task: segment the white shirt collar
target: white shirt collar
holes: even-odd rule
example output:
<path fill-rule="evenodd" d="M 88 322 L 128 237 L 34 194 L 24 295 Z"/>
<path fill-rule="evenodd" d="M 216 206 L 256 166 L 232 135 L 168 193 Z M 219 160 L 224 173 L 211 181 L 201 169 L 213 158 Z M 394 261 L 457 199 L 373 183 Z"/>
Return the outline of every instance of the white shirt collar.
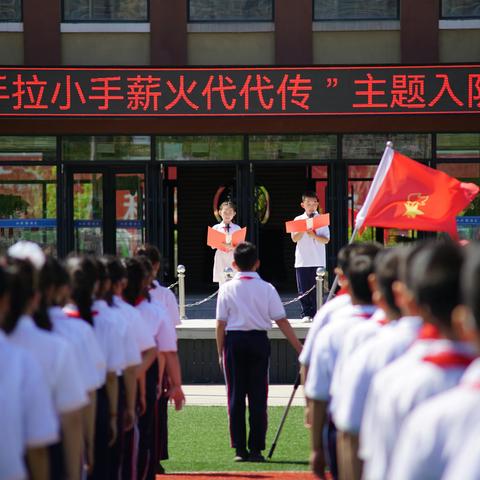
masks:
<path fill-rule="evenodd" d="M 260 278 L 258 273 L 256 272 L 243 272 L 239 271 L 241 272 L 236 272 L 235 276 L 232 278 L 236 279 L 240 279 L 249 278 L 256 279 Z"/>

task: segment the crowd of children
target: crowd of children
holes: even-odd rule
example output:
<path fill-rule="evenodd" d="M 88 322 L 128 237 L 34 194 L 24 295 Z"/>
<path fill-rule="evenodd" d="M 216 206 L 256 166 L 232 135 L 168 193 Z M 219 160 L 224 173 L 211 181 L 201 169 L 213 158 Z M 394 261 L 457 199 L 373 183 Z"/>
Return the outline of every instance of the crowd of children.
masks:
<path fill-rule="evenodd" d="M 221 286 L 217 308 L 217 341 L 220 366 L 226 373 L 229 392 L 230 428 L 237 461 L 263 461 L 266 427 L 266 394 L 269 350 L 267 332 L 274 320 L 299 354 L 307 402 L 305 421 L 312 435 L 311 465 L 316 477 L 344 480 L 377 480 L 480 479 L 480 289 L 480 244 L 463 247 L 446 240 L 429 240 L 387 249 L 375 243 L 353 243 L 342 248 L 338 255 L 336 273 L 342 290 L 318 311 L 302 348 L 289 324 L 277 292 L 255 272 L 259 265 L 255 247 L 247 241 L 235 249 L 233 266 L 239 271 L 233 280 Z M 112 257 L 69 256 L 64 263 L 46 255 L 36 245 L 23 241 L 11 247 L 0 265 L 0 479 L 34 479 L 152 479 L 163 470 L 159 461 L 168 458 L 167 405 L 170 398 L 179 410 L 184 404 L 175 328 L 179 321 L 175 295 L 156 281 L 161 256 L 154 246 L 141 247 L 135 257 L 122 260 Z M 246 396 L 249 400 L 251 432 L 247 443 L 245 422 Z"/>
<path fill-rule="evenodd" d="M 392 248 L 367 243 L 346 245 L 339 253 L 336 272 L 339 276 L 341 292 L 317 312 L 300 357 L 307 401 L 306 422 L 312 432 L 311 467 L 318 478 L 337 478 L 341 480 L 377 480 L 480 479 L 479 456 L 480 352 L 480 246 L 472 244 L 464 248 L 445 240 L 431 240 Z"/>
<path fill-rule="evenodd" d="M 160 264 L 160 255 L 154 246 L 140 248 L 135 257 L 122 261 L 113 257 L 70 256 L 64 263 L 45 255 L 36 244 L 21 242 L 10 248 L 0 267 L 0 444 L 0 478 L 11 480 L 30 478 L 35 480 L 88 478 L 93 480 L 152 479 L 162 470 L 160 460 L 168 458 L 166 420 L 168 398 L 180 409 L 184 404 L 175 328 L 179 320 L 175 296 L 154 280 Z"/>

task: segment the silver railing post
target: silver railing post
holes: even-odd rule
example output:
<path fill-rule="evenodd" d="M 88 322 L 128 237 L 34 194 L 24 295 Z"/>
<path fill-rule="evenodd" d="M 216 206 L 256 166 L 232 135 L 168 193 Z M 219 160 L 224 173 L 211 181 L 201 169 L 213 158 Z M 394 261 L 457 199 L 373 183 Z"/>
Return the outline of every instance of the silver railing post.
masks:
<path fill-rule="evenodd" d="M 224 270 L 224 277 L 226 282 L 229 281 L 233 278 L 234 274 L 234 272 L 232 268 L 230 267 L 226 267 Z"/>
<path fill-rule="evenodd" d="M 318 267 L 316 271 L 316 295 L 317 311 L 319 310 L 323 303 L 323 285 L 324 279 L 326 272 L 324 267 Z"/>
<path fill-rule="evenodd" d="M 183 320 L 187 319 L 185 312 L 185 275 L 186 269 L 184 265 L 178 265 L 177 270 L 178 283 L 179 291 L 179 311 L 180 319 Z"/>

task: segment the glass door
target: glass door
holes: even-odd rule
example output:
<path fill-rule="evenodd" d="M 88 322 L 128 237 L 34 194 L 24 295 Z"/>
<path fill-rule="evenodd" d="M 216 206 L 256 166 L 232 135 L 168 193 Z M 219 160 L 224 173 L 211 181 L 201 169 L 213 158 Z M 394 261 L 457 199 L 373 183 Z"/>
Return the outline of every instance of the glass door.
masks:
<path fill-rule="evenodd" d="M 123 257 L 133 255 L 136 249 L 140 244 L 145 243 L 145 172 L 114 167 L 105 168 L 68 166 L 66 183 L 67 193 L 67 251 L 74 251 L 79 253 L 100 255 L 105 254 L 115 254 Z"/>

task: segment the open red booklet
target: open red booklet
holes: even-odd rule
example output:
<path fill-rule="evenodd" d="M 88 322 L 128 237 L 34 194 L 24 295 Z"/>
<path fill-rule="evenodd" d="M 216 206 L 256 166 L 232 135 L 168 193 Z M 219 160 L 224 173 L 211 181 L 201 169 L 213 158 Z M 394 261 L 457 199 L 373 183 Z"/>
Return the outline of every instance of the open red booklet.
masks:
<path fill-rule="evenodd" d="M 330 223 L 330 215 L 327 213 L 325 214 L 316 215 L 315 217 L 290 221 L 285 222 L 286 230 L 287 233 L 299 232 L 303 232 L 308 230 L 317 229 L 324 226 L 328 226 Z"/>
<path fill-rule="evenodd" d="M 210 247 L 218 249 L 225 252 L 228 251 L 227 246 L 235 247 L 241 242 L 245 241 L 247 229 L 246 227 L 240 229 L 231 234 L 226 233 L 222 232 L 216 230 L 208 226 L 207 243 Z"/>

